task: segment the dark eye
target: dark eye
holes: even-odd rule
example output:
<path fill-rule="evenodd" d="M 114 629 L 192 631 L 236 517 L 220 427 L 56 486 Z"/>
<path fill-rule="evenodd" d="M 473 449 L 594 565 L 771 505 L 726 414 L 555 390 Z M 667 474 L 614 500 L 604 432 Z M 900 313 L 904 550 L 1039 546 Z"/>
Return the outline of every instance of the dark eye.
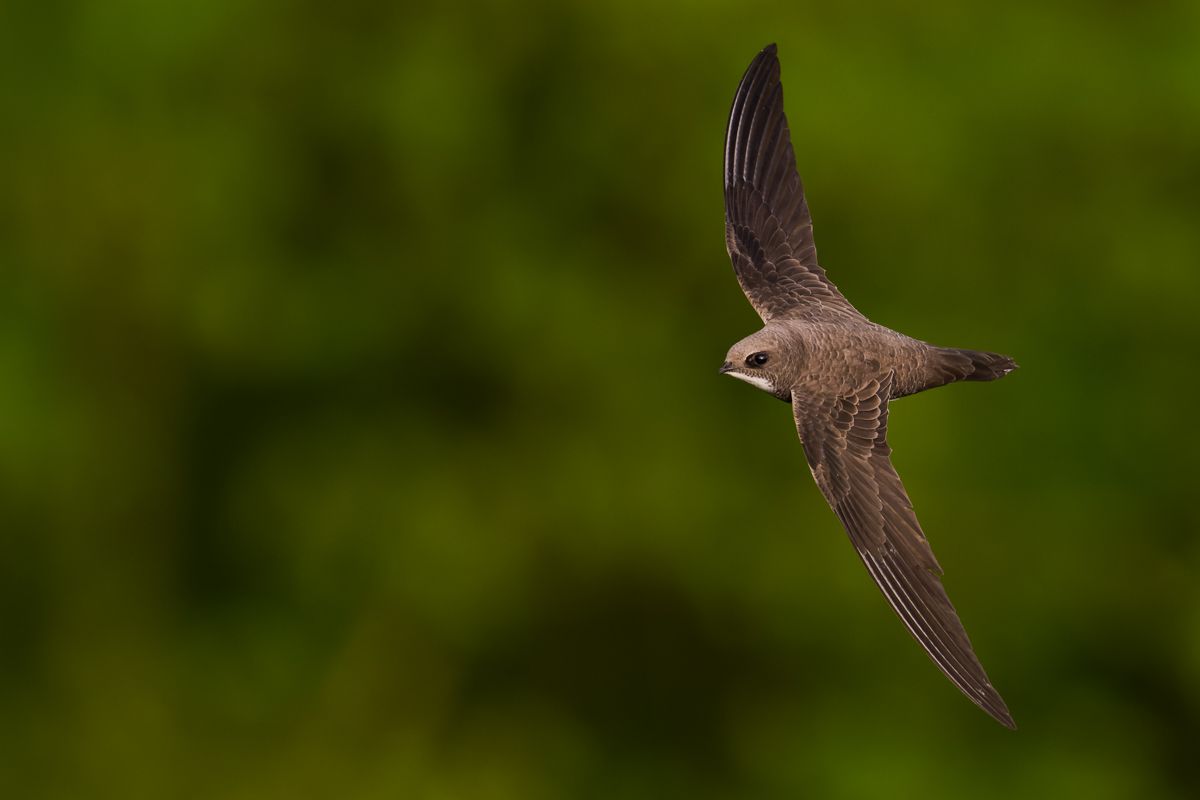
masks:
<path fill-rule="evenodd" d="M 746 358 L 745 363 L 750 366 L 761 366 L 767 363 L 769 359 L 768 353 L 762 352 L 758 352 L 750 355 Z"/>

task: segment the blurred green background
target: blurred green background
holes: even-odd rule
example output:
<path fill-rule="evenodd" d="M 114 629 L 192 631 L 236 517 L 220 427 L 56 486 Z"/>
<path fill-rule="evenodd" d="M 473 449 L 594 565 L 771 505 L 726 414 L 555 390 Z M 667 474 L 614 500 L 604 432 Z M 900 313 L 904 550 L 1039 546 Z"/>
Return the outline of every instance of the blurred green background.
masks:
<path fill-rule="evenodd" d="M 1200 728 L 1200 544 L 1197 540 L 1194 405 L 1200 247 L 1200 8 L 1196 3 L 870 4 L 663 2 L 433 4 L 9 2 L 0 7 L 0 159 L 0 783 L 11 798 L 377 798 L 1196 797 Z M 897 461 L 980 656 L 1022 727 L 1015 735 L 989 720 L 942 677 L 883 603 L 810 478 L 786 406 L 715 373 L 729 344 L 758 327 L 724 255 L 720 171 L 725 118 L 740 75 L 759 47 L 779 42 L 788 112 L 825 267 L 848 296 L 873 319 L 928 341 L 1012 353 L 1023 369 L 1000 383 L 955 386 L 896 404 L 891 435 Z"/>

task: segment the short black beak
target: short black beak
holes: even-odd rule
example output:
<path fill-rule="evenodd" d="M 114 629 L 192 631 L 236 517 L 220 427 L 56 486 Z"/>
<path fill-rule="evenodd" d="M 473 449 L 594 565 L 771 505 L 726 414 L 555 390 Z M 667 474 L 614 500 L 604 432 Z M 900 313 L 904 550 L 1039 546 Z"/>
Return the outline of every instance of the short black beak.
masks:
<path fill-rule="evenodd" d="M 724 374 L 729 372 L 733 370 L 734 366 L 732 362 L 726 361 L 719 369 L 719 374 Z"/>

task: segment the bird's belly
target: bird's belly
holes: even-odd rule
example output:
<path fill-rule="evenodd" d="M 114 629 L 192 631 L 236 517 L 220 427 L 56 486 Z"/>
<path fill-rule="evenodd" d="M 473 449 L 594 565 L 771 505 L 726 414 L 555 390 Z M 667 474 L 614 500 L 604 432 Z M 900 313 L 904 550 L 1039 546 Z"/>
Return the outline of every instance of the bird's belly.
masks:
<path fill-rule="evenodd" d="M 871 379 L 878 378 L 891 370 L 896 360 L 895 348 L 883 337 L 871 330 L 858 331 L 836 330 L 818 330 L 806 339 L 809 361 L 809 373 L 820 378 L 831 388 L 838 390 L 849 390 L 858 388 Z"/>

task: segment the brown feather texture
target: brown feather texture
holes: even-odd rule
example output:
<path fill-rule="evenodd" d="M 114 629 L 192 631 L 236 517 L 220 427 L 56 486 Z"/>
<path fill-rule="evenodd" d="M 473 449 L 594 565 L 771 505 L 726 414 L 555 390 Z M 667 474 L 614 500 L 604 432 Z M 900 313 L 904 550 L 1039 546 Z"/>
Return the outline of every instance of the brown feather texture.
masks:
<path fill-rule="evenodd" d="M 721 370 L 792 403 L 796 427 L 814 479 L 888 603 L 940 670 L 970 699 L 1006 727 L 1015 728 L 1011 714 L 982 667 L 940 580 L 941 571 L 892 462 L 886 436 L 891 399 L 962 380 L 995 380 L 1018 366 L 1007 355 L 933 346 L 869 321 L 845 299 L 818 263 L 811 217 L 798 174 L 784 110 L 780 68 L 774 44 L 754 58 L 737 89 L 726 134 L 724 179 L 727 248 L 740 285 L 765 327 L 731 347 Z"/>

